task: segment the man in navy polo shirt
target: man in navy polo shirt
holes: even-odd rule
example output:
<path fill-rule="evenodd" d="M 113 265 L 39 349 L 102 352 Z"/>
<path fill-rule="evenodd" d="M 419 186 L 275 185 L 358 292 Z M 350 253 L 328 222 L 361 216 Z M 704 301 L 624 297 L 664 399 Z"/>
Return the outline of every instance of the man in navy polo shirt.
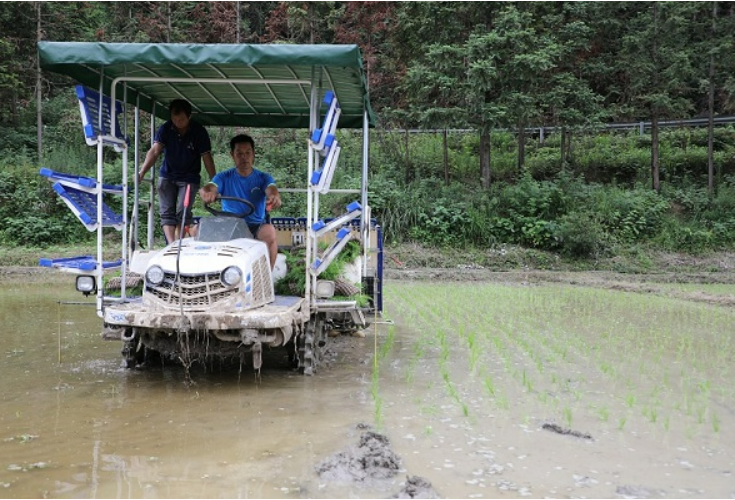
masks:
<path fill-rule="evenodd" d="M 208 133 L 204 127 L 191 119 L 192 107 L 188 100 L 176 99 L 169 104 L 171 119 L 160 126 L 154 138 L 154 143 L 147 153 L 139 173 L 139 179 L 141 183 L 145 174 L 153 166 L 160 155 L 165 151 L 158 182 L 161 223 L 167 242 L 172 242 L 176 237 L 177 229 L 181 227 L 182 216 L 185 220 L 185 225 L 190 226 L 192 222 L 191 202 L 184 215 L 183 203 L 187 185 L 191 186 L 190 196 L 192 200 L 201 183 L 201 167 L 202 159 L 210 180 L 215 176 L 216 171 L 211 151 L 211 143 Z"/>

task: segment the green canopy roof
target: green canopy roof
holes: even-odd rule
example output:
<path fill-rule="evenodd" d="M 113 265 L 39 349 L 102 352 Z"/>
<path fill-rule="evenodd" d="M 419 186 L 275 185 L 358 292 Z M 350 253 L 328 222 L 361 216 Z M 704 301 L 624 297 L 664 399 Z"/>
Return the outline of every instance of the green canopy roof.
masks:
<path fill-rule="evenodd" d="M 101 77 L 104 93 L 110 96 L 113 79 L 125 77 L 126 92 L 122 82 L 116 86 L 116 99 L 121 100 L 126 93 L 126 101 L 150 113 L 155 108 L 155 114 L 162 119 L 169 119 L 168 105 L 174 98 L 183 98 L 192 103 L 195 120 L 205 125 L 239 126 L 285 128 L 309 128 L 311 82 L 318 86 L 321 98 L 328 89 L 334 91 L 341 107 L 339 128 L 362 128 L 363 113 L 367 112 L 370 125 L 374 124 L 360 49 L 355 45 L 221 44 L 153 44 L 129 43 L 38 42 L 40 63 L 43 69 L 68 76 L 95 90 L 99 90 Z"/>

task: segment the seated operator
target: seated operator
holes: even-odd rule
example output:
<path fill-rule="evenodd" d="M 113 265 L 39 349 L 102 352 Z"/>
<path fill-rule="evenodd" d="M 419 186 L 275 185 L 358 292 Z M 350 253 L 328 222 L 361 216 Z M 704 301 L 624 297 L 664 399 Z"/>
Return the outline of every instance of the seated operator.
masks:
<path fill-rule="evenodd" d="M 230 140 L 230 153 L 236 167 L 217 173 L 210 182 L 198 191 L 203 202 L 210 203 L 214 202 L 218 195 L 245 199 L 249 201 L 255 206 L 255 210 L 249 215 L 244 218 L 254 237 L 267 245 L 272 270 L 276 261 L 278 248 L 275 228 L 270 222 L 266 209 L 277 209 L 282 205 L 281 198 L 272 176 L 253 167 L 255 159 L 255 149 L 253 137 L 241 133 Z M 222 200 L 222 210 L 227 212 L 242 213 L 245 209 L 242 203 L 230 200 Z"/>

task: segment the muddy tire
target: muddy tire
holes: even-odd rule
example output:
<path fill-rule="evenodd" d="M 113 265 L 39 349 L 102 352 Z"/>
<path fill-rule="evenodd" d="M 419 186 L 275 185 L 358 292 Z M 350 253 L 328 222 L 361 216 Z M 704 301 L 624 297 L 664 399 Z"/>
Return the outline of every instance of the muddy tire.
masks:
<path fill-rule="evenodd" d="M 317 315 L 310 320 L 306 325 L 305 332 L 299 339 L 299 367 L 304 375 L 310 376 L 315 374 L 321 361 L 323 352 L 327 338 L 325 330 L 325 324 L 321 316 Z"/>
<path fill-rule="evenodd" d="M 299 348 L 301 336 L 299 336 L 298 339 L 293 339 L 288 342 L 285 347 L 287 353 L 288 361 L 288 365 L 291 370 L 296 370 L 300 369 L 300 359 Z"/>
<path fill-rule="evenodd" d="M 128 369 L 134 369 L 145 361 L 145 347 L 141 345 L 138 337 L 136 336 L 133 340 L 125 341 L 121 352 L 123 359 L 123 366 Z"/>

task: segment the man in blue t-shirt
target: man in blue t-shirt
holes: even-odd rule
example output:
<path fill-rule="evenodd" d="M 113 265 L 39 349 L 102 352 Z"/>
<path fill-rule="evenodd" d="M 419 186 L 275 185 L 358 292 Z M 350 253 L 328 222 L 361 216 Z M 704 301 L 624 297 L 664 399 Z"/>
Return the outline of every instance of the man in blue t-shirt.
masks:
<path fill-rule="evenodd" d="M 269 222 L 266 206 L 269 210 L 278 208 L 282 205 L 281 198 L 272 176 L 253 167 L 255 160 L 255 150 L 253 138 L 245 134 L 240 134 L 230 140 L 230 152 L 235 164 L 234 168 L 216 174 L 211 182 L 202 187 L 199 191 L 203 203 L 211 203 L 215 201 L 218 195 L 241 198 L 250 201 L 256 209 L 249 215 L 245 219 L 254 237 L 267 244 L 272 269 L 275 264 L 278 251 L 276 232 L 275 228 Z M 226 212 L 241 213 L 248 211 L 243 203 L 227 200 L 222 200 L 222 210 Z"/>
<path fill-rule="evenodd" d="M 188 100 L 176 99 L 171 102 L 169 107 L 171 119 L 160 126 L 154 138 L 154 143 L 147 154 L 138 174 L 141 183 L 145 174 L 153 166 L 160 155 L 165 151 L 157 187 L 159 196 L 161 223 L 167 242 L 173 242 L 183 217 L 187 227 L 192 223 L 191 201 L 185 215 L 183 205 L 187 185 L 191 186 L 191 198 L 201 184 L 201 166 L 202 160 L 211 180 L 215 176 L 216 171 L 211 151 L 211 141 L 205 128 L 191 119 L 192 108 Z"/>

